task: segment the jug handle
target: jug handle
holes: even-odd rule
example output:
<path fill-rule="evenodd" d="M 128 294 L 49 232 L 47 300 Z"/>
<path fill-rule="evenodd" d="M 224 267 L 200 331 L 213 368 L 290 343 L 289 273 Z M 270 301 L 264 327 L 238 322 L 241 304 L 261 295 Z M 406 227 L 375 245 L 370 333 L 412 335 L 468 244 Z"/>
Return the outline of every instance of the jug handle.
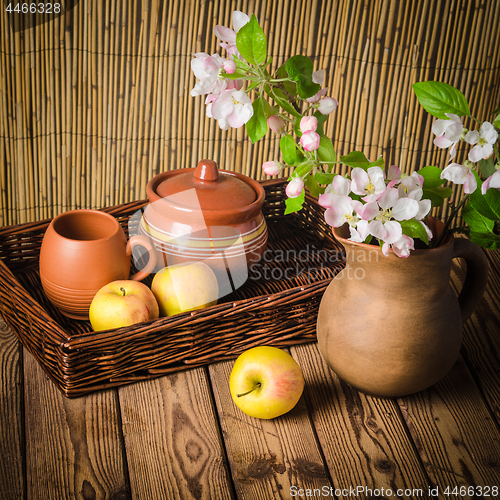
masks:
<path fill-rule="evenodd" d="M 483 249 L 465 238 L 455 238 L 454 243 L 453 258 L 463 258 L 467 266 L 466 274 L 462 289 L 458 297 L 463 322 L 465 322 L 472 314 L 479 303 L 484 293 L 488 280 L 489 266 L 487 258 Z"/>
<path fill-rule="evenodd" d="M 131 280 L 140 281 L 147 277 L 153 270 L 156 265 L 156 254 L 151 242 L 148 237 L 141 235 L 135 235 L 130 238 L 127 243 L 126 248 L 126 255 L 130 257 L 132 255 L 132 251 L 135 246 L 141 246 L 145 247 L 148 253 L 149 257 L 147 265 L 141 270 L 136 273 L 130 277 Z"/>

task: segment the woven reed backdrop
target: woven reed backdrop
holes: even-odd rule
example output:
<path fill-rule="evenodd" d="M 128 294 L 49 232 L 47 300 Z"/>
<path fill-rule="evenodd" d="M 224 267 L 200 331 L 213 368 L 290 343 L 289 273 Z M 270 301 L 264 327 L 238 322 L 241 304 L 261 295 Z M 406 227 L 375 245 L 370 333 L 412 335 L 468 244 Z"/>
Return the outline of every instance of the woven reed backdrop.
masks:
<path fill-rule="evenodd" d="M 193 52 L 220 50 L 212 30 L 216 24 L 229 26 L 233 9 L 256 14 L 269 39 L 269 51 L 275 68 L 291 55 L 302 54 L 312 57 L 316 69 L 325 69 L 329 93 L 341 103 L 327 121 L 326 130 L 340 155 L 359 149 L 373 160 L 383 153 L 387 165 L 396 164 L 406 172 L 431 164 L 445 166 L 448 152 L 435 150 L 430 129 L 432 120 L 417 103 L 410 85 L 420 80 L 439 80 L 455 85 L 465 93 L 474 114 L 484 121 L 500 102 L 500 45 L 497 38 L 500 21 L 500 1 L 468 0 L 276 0 L 272 1 L 188 0 L 79 0 L 73 10 L 50 22 L 14 33 L 6 18 L 4 2 L 1 15 L 0 142 L 0 225 L 27 222 L 52 217 L 63 211 L 80 207 L 99 208 L 145 198 L 147 181 L 162 170 L 195 166 L 200 158 L 214 158 L 222 168 L 238 171 L 257 179 L 262 178 L 262 162 L 279 158 L 278 138 L 272 135 L 252 146 L 243 129 L 221 131 L 215 121 L 206 117 L 204 98 L 189 96 L 196 81 L 189 67 Z"/>

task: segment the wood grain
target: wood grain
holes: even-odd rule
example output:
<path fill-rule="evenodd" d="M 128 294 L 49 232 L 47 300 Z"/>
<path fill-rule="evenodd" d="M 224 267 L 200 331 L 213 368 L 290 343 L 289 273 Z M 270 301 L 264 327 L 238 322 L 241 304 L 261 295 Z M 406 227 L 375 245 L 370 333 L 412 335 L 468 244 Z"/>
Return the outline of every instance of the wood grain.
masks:
<path fill-rule="evenodd" d="M 475 384 L 463 359 L 461 357 L 445 378 L 431 388 L 409 397 L 399 399 L 401 408 L 427 473 L 431 479 L 433 486 L 438 486 L 441 491 L 448 486 L 489 486 L 500 485 L 500 431 Z M 466 495 L 447 495 L 442 498 L 462 500 L 475 497 Z"/>
<path fill-rule="evenodd" d="M 319 489 L 332 486 L 322 458 L 309 417 L 304 398 L 302 398 L 294 409 L 285 415 L 272 420 L 262 420 L 248 416 L 238 409 L 232 400 L 229 388 L 229 377 L 234 361 L 215 363 L 209 366 L 211 379 L 226 446 L 233 479 L 239 499 L 246 499 L 291 498 L 292 487 L 300 489 Z"/>
<path fill-rule="evenodd" d="M 335 373 L 328 367 L 317 349 L 317 343 L 293 347 L 291 351 L 303 370 L 306 386 L 306 396 L 318 437 L 336 489 L 348 491 L 340 492 L 339 498 L 353 498 L 348 492 L 350 488 L 363 487 L 374 490 L 383 488 L 392 490 L 395 496 L 397 489 L 422 488 L 427 491 L 428 481 L 401 419 L 398 405 L 392 400 L 366 396 L 351 388 L 337 377 Z"/>
<path fill-rule="evenodd" d="M 0 498 L 4 500 L 23 499 L 25 483 L 23 475 L 24 432 L 22 390 L 22 361 L 20 357 L 21 345 L 12 331 L 0 317 L 0 423 Z"/>
<path fill-rule="evenodd" d="M 479 386 L 498 424 L 500 424 L 500 297 L 498 291 L 500 287 L 500 252 L 487 251 L 490 265 L 489 281 L 485 293 L 476 310 L 464 325 L 462 354 L 476 382 Z M 457 263 L 452 270 L 452 284 L 457 293 L 461 289 L 466 270 Z"/>
<path fill-rule="evenodd" d="M 131 498 L 127 482 L 123 457 L 123 446 L 120 434 L 120 417 L 115 390 L 102 391 L 83 398 L 67 400 L 56 388 L 52 381 L 47 377 L 31 354 L 24 351 L 24 373 L 26 428 L 26 453 L 27 497 L 31 500 L 59 500 L 69 498 L 84 500 L 111 499 L 118 500 L 126 500 Z"/>
<path fill-rule="evenodd" d="M 225 455 L 212 401 L 206 369 L 200 368 L 174 374 L 163 378 L 122 387 L 119 391 L 123 430 L 132 491 L 134 500 L 171 499 L 212 499 L 215 491 L 218 500 L 232 498 L 232 490 L 226 468 Z"/>

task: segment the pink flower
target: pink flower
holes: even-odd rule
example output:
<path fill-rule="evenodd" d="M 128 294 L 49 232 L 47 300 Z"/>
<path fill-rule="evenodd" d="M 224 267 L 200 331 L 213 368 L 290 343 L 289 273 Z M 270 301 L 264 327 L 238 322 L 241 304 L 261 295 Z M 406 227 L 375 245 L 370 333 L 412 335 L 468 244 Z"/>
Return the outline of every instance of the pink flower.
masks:
<path fill-rule="evenodd" d="M 331 113 L 335 110 L 338 105 L 338 101 L 335 99 L 331 97 L 324 97 L 318 102 L 317 107 L 319 112 L 324 115 L 327 115 Z"/>
<path fill-rule="evenodd" d="M 454 158 L 456 154 L 456 145 L 460 138 L 464 130 L 463 126 L 461 122 L 461 118 L 457 115 L 449 113 L 445 113 L 449 119 L 439 119 L 434 122 L 432 126 L 432 132 L 437 136 L 434 140 L 435 145 L 440 148 L 450 148 L 450 160 Z"/>
<path fill-rule="evenodd" d="M 362 203 L 352 199 L 348 196 L 343 196 L 333 195 L 329 201 L 330 205 L 325 212 L 324 216 L 327 223 L 333 227 L 339 227 L 346 223 L 355 228 L 360 221 L 360 219 L 357 212 L 362 208 Z"/>
<path fill-rule="evenodd" d="M 205 53 L 196 53 L 194 58 L 191 62 L 192 71 L 199 80 L 191 91 L 191 95 L 194 96 L 206 94 L 210 93 L 219 94 L 226 88 L 226 84 L 225 79 L 219 78 L 219 73 L 224 63 L 224 59 L 217 54 L 210 56 Z"/>
<path fill-rule="evenodd" d="M 352 191 L 357 195 L 364 196 L 362 199 L 368 203 L 375 200 L 384 192 L 386 188 L 384 171 L 379 167 L 371 167 L 366 171 L 356 166 L 352 171 L 351 174 L 352 181 L 351 186 Z"/>
<path fill-rule="evenodd" d="M 283 128 L 284 128 L 285 124 L 284 120 L 280 117 L 277 115 L 272 115 L 267 119 L 267 123 L 269 127 L 272 131 L 276 133 L 280 133 Z"/>
<path fill-rule="evenodd" d="M 476 190 L 477 186 L 477 182 L 470 166 L 462 165 L 456 163 L 452 163 L 443 170 L 441 174 L 441 179 L 445 179 L 450 181 L 456 184 L 464 184 L 464 192 L 467 194 L 471 194 Z"/>
<path fill-rule="evenodd" d="M 219 46 L 226 49 L 228 56 L 232 59 L 233 55 L 239 56 L 240 55 L 237 49 L 236 42 L 236 35 L 240 28 L 250 21 L 250 17 L 239 10 L 232 13 L 232 22 L 234 30 L 220 25 L 217 25 L 214 29 L 214 33 L 216 37 L 227 43 L 219 43 Z"/>
<path fill-rule="evenodd" d="M 285 191 L 287 196 L 290 198 L 295 198 L 299 196 L 302 192 L 304 188 L 304 182 L 301 178 L 297 177 L 293 179 L 288 183 L 288 184 Z"/>
<path fill-rule="evenodd" d="M 300 141 L 301 144 L 306 151 L 313 151 L 317 149 L 318 149 L 320 140 L 320 135 L 313 131 L 308 131 L 301 136 Z"/>
<path fill-rule="evenodd" d="M 267 161 L 262 166 L 263 170 L 267 175 L 272 176 L 276 175 L 280 173 L 282 167 L 280 163 L 275 161 Z"/>
<path fill-rule="evenodd" d="M 316 131 L 318 122 L 317 118 L 313 116 L 303 116 L 300 122 L 300 129 L 303 134 L 309 131 Z"/>
<path fill-rule="evenodd" d="M 398 240 L 391 244 L 384 243 L 382 247 L 382 251 L 386 257 L 388 256 L 389 250 L 392 247 L 393 252 L 399 257 L 405 258 L 409 257 L 411 250 L 414 250 L 414 240 L 410 237 L 406 235 L 402 235 Z"/>
<path fill-rule="evenodd" d="M 213 117 L 219 121 L 219 125 L 221 129 L 226 130 L 230 127 L 238 128 L 245 124 L 253 116 L 253 109 L 251 100 L 244 91 L 232 89 L 225 91 L 216 99 L 212 103 L 210 112 Z"/>
<path fill-rule="evenodd" d="M 494 145 L 498 138 L 498 133 L 495 129 L 492 124 L 488 122 L 484 122 L 481 126 L 479 131 L 471 131 L 466 134 L 465 139 L 466 142 L 474 146 L 468 154 L 468 159 L 472 162 L 476 163 L 482 159 L 486 159 L 492 154 Z"/>
<path fill-rule="evenodd" d="M 497 170 L 497 171 L 484 181 L 484 182 L 481 187 L 481 191 L 483 195 L 485 194 L 488 189 L 493 188 L 500 189 L 500 170 Z"/>
<path fill-rule="evenodd" d="M 224 60 L 223 64 L 223 68 L 225 72 L 229 74 L 233 74 L 235 72 L 236 68 L 236 63 L 233 61 L 228 60 Z"/>

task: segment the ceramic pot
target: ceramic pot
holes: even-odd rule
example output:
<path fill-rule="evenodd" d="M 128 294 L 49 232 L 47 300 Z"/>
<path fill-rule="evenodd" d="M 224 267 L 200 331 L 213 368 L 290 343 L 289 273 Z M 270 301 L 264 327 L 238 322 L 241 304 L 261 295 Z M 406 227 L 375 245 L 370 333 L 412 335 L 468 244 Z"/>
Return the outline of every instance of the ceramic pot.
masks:
<path fill-rule="evenodd" d="M 139 225 L 139 233 L 150 237 L 157 251 L 157 268 L 188 262 L 203 261 L 213 269 L 218 277 L 220 290 L 229 287 L 228 292 L 239 286 L 247 279 L 248 265 L 259 260 L 266 248 L 268 235 L 265 220 L 261 210 L 265 197 L 265 191 L 257 181 L 238 173 L 218 169 L 216 162 L 209 160 L 201 160 L 196 169 L 181 169 L 164 172 L 151 179 L 147 186 L 147 194 L 150 204 L 146 207 Z"/>
<path fill-rule="evenodd" d="M 51 222 L 44 236 L 41 247 L 39 265 L 41 283 L 48 298 L 64 315 L 74 319 L 87 320 L 90 304 L 96 292 L 102 287 L 110 282 L 129 278 L 132 250 L 137 245 L 144 246 L 149 254 L 148 264 L 142 270 L 130 277 L 134 280 L 142 280 L 151 272 L 155 265 L 155 252 L 148 238 L 141 236 L 135 236 L 127 240 L 123 229 L 114 217 L 104 212 L 83 209 L 66 212 L 55 217 Z"/>
<path fill-rule="evenodd" d="M 346 239 L 349 235 L 348 229 L 344 227 L 334 230 L 335 237 L 344 247 L 346 254 L 346 267 L 328 286 L 320 305 L 317 322 L 317 334 L 319 351 L 330 367 L 345 382 L 367 394 L 385 397 L 399 397 L 426 389 L 441 379 L 450 369 L 458 357 L 462 336 L 462 325 L 472 313 L 483 294 L 488 276 L 488 264 L 483 250 L 466 239 L 449 237 L 437 248 L 412 251 L 408 258 L 398 258 L 391 250 L 388 257 L 384 256 L 378 246 L 354 243 Z M 454 257 L 463 257 L 468 265 L 466 278 L 458 300 L 450 284 L 451 262 Z M 434 230 L 442 224 L 434 219 L 430 224 Z"/>

